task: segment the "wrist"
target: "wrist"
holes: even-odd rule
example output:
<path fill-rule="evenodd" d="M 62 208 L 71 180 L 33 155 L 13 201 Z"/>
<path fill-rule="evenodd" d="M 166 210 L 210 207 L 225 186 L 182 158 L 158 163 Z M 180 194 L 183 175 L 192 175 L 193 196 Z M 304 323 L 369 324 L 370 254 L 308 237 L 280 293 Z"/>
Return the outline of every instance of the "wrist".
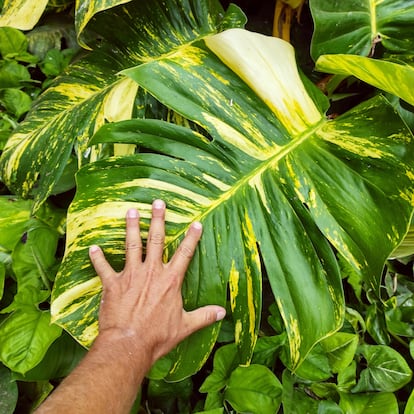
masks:
<path fill-rule="evenodd" d="M 144 375 L 148 372 L 152 365 L 153 357 L 150 347 L 146 343 L 144 338 L 140 337 L 133 332 L 114 328 L 108 328 L 110 329 L 101 330 L 95 340 L 91 349 L 102 354 L 107 354 L 111 361 L 115 359 L 118 363 L 123 364 L 130 368 L 132 372 L 140 376 Z"/>

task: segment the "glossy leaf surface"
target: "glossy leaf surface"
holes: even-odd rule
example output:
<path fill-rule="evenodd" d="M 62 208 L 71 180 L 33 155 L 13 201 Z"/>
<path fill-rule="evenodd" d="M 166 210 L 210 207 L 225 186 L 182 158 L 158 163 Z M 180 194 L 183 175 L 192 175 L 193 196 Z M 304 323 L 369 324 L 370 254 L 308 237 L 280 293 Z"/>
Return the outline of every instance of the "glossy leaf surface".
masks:
<path fill-rule="evenodd" d="M 223 397 L 239 412 L 250 412 L 254 414 L 272 414 L 278 411 L 282 397 L 282 386 L 276 376 L 267 368 L 261 365 L 253 364 L 247 367 L 240 366 L 233 371 L 231 375 Z"/>
<path fill-rule="evenodd" d="M 87 144 L 92 134 L 106 121 L 112 122 L 130 118 L 133 112 L 138 85 L 119 73 L 121 70 L 138 65 L 165 53 L 169 53 L 180 45 L 190 43 L 201 36 L 216 32 L 225 14 L 217 1 L 195 1 L 183 2 L 176 0 L 148 2 L 133 2 L 107 13 L 102 12 L 93 20 L 93 31 L 104 39 L 98 48 L 95 44 L 95 50 L 84 58 L 73 63 L 62 76 L 58 77 L 34 104 L 31 111 L 8 141 L 0 159 L 0 172 L 3 182 L 14 192 L 24 197 L 35 196 L 35 211 L 53 191 L 67 164 L 73 151 L 76 152 L 79 167 L 89 161 L 91 154 Z M 145 104 L 145 100 L 141 99 L 136 105 Z M 181 15 L 190 16 L 182 20 Z M 108 31 L 108 26 L 114 29 Z M 94 157 L 99 157 L 99 151 Z"/>
<path fill-rule="evenodd" d="M 189 309 L 209 303 L 225 304 L 228 283 L 232 300 L 246 308 L 244 315 L 234 311 L 235 337 L 244 363 L 248 363 L 255 342 L 260 315 L 260 281 L 263 272 L 260 254 L 288 334 L 291 366 L 298 366 L 316 342 L 336 331 L 343 322 L 344 302 L 338 264 L 332 246 L 374 291 L 378 293 L 380 276 L 385 259 L 406 233 L 411 212 L 412 164 L 411 135 L 383 98 L 378 97 L 333 120 L 326 120 L 307 94 L 296 71 L 293 51 L 287 43 L 241 30 L 230 30 L 205 40 L 212 53 L 202 44 L 183 47 L 173 53 L 125 72 L 167 106 L 204 128 L 209 139 L 194 131 L 160 121 L 134 120 L 104 126 L 95 136 L 91 144 L 114 142 L 138 145 L 146 150 L 141 153 L 99 161 L 84 167 L 77 175 L 78 192 L 69 212 L 66 254 L 55 285 L 52 309 L 54 320 L 66 328 L 82 343 L 89 346 L 97 332 L 97 310 L 101 285 L 88 261 L 87 248 L 94 243 L 101 245 L 111 263 L 118 269 L 123 265 L 124 241 L 124 216 L 128 207 L 136 207 L 141 211 L 143 235 L 145 239 L 153 198 L 164 198 L 168 207 L 165 257 L 172 255 L 191 220 L 201 220 L 204 225 L 204 233 L 183 285 L 184 304 Z M 176 380 L 196 372 L 207 358 L 218 334 L 218 326 L 211 326 L 185 341 L 171 354 L 172 366 L 168 379 Z M 229 49 L 233 53 L 226 62 Z"/>
<path fill-rule="evenodd" d="M 414 0 L 365 0 L 361 1 L 319 0 L 311 0 L 310 5 L 315 27 L 312 40 L 311 53 L 314 60 L 324 54 L 333 54 L 342 53 L 369 56 L 379 41 L 388 50 L 398 52 L 409 50 L 414 40 L 414 35 L 412 29 L 412 22 L 414 18 Z"/>
<path fill-rule="evenodd" d="M 412 87 L 414 80 L 414 69 L 411 65 L 382 60 L 377 60 L 361 56 L 357 56 L 337 54 L 335 55 L 325 55 L 320 57 L 316 64 L 316 69 L 324 72 L 352 76 L 354 76 L 371 85 L 379 89 L 383 90 L 399 97 L 414 106 L 414 94 Z"/>
<path fill-rule="evenodd" d="M 8 26 L 23 30 L 29 30 L 33 28 L 40 18 L 47 6 L 48 0 L 3 0 L 0 18 L 0 27 L 4 26 Z"/>

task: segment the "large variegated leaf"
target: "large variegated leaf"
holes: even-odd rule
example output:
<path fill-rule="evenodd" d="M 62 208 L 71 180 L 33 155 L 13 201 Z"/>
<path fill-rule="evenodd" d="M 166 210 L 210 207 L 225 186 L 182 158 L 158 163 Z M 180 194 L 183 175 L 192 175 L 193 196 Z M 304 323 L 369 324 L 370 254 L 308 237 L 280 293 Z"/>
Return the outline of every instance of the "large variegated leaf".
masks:
<path fill-rule="evenodd" d="M 412 65 L 381 60 L 377 60 L 361 56 L 345 55 L 325 55 L 320 57 L 316 63 L 316 68 L 321 71 L 325 72 L 350 76 L 354 76 L 375 87 L 397 96 L 412 105 L 414 105 L 414 95 L 412 87 L 414 83 L 414 69 Z M 391 257 L 405 257 L 414 254 L 414 245 L 413 241 L 414 225 L 412 224 L 408 233 L 401 244 L 392 252 Z"/>
<path fill-rule="evenodd" d="M 205 231 L 186 277 L 183 292 L 185 306 L 189 309 L 209 303 L 225 304 L 228 284 L 235 329 L 235 336 L 243 363 L 248 363 L 255 342 L 260 319 L 261 278 L 266 273 L 288 333 L 292 368 L 298 366 L 316 342 L 336 331 L 343 322 L 344 302 L 337 254 L 349 262 L 374 292 L 378 292 L 382 268 L 385 260 L 405 234 L 412 209 L 413 163 L 412 136 L 384 99 L 378 97 L 333 120 L 326 120 L 309 97 L 298 75 L 291 46 L 280 40 L 240 30 L 229 30 L 125 72 L 159 100 L 205 129 L 207 138 L 191 130 L 159 121 L 133 120 L 103 126 L 91 143 L 116 142 L 139 145 L 147 150 L 142 153 L 99 161 L 85 166 L 77 175 L 78 191 L 69 211 L 66 253 L 54 287 L 52 307 L 53 319 L 88 347 L 97 333 L 97 311 L 99 304 L 100 282 L 88 260 L 88 248 L 93 242 L 101 245 L 110 261 L 116 268 L 122 268 L 124 249 L 124 214 L 132 205 L 141 211 L 145 239 L 153 198 L 163 198 L 168 205 L 167 220 L 166 256 L 172 255 L 191 220 L 202 220 Z M 170 367 L 168 379 L 177 380 L 193 373 L 202 366 L 214 344 L 219 327 L 214 325 L 191 336 L 169 355 Z"/>
<path fill-rule="evenodd" d="M 157 0 L 151 2 L 139 1 L 115 8 L 110 12 L 100 12 L 91 22 L 94 32 L 104 39 L 103 44 L 88 56 L 70 66 L 66 73 L 59 77 L 36 102 L 27 118 L 10 138 L 3 152 L 0 163 L 2 181 L 14 192 L 24 197 L 35 196 L 35 210 L 51 194 L 65 167 L 74 148 L 77 154 L 79 166 L 88 161 L 87 143 L 90 137 L 106 120 L 113 121 L 130 118 L 134 107 L 137 85 L 125 76 L 117 74 L 123 69 L 135 66 L 169 52 L 181 45 L 190 43 L 199 37 L 216 32 L 223 19 L 223 11 L 216 0 L 194 0 L 183 2 L 179 0 Z M 143 107 L 145 101 L 141 99 L 137 103 Z M 184 18 L 177 19 L 177 16 L 188 16 Z M 232 24 L 238 21 L 234 18 Z"/>
<path fill-rule="evenodd" d="M 80 44 L 86 46 L 82 39 L 82 34 L 87 25 L 92 18 L 98 13 L 123 4 L 130 2 L 132 0 L 76 0 L 75 21 L 75 27 L 78 37 Z"/>
<path fill-rule="evenodd" d="M 0 17 L 0 27 L 5 26 L 13 27 L 22 30 L 31 30 L 39 20 L 47 5 L 48 0 L 3 0 Z"/>
<path fill-rule="evenodd" d="M 326 0 L 311 0 L 310 5 L 315 27 L 312 40 L 311 53 L 314 60 L 324 54 L 346 53 L 348 54 L 369 55 L 376 43 L 381 42 L 384 47 L 391 51 L 400 52 L 411 50 L 414 39 L 414 33 L 412 29 L 412 23 L 414 19 L 414 0 L 372 0 L 350 1 Z"/>

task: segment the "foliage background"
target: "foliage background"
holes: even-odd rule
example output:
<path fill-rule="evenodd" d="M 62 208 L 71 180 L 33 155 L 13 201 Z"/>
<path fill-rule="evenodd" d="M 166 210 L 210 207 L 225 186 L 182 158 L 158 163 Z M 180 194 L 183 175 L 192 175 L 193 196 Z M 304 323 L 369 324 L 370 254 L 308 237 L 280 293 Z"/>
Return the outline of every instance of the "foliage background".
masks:
<path fill-rule="evenodd" d="M 229 317 L 222 325 L 213 354 L 195 375 L 177 382 L 165 382 L 162 363 L 150 374 L 137 401 L 134 412 L 196 413 L 248 412 L 325 413 L 414 412 L 412 397 L 413 309 L 412 263 L 409 233 L 404 243 L 388 261 L 382 275 L 379 298 L 344 259 L 340 262 L 345 302 L 345 322 L 339 331 L 317 344 L 300 368 L 294 372 L 290 369 L 286 333 L 267 278 L 263 278 L 263 298 L 261 323 L 251 362 L 241 364 L 239 351 L 234 344 L 234 323 Z M 29 412 L 43 400 L 84 354 L 85 350 L 62 329 L 50 324 L 49 301 L 56 274 L 63 257 L 67 210 L 74 197 L 74 174 L 80 164 L 79 153 L 87 149 L 91 131 L 85 129 L 85 141 L 79 140 L 77 154 L 70 151 L 65 169 L 60 169 L 61 178 L 47 194 L 47 200 L 22 188 L 11 189 L 2 184 L 0 206 L 0 269 L 1 293 L 0 358 L 4 365 L 0 366 L 0 408 L 1 413 Z M 374 38 L 365 21 L 353 21 L 349 28 L 335 24 L 331 28 L 322 16 L 342 10 L 330 21 L 341 22 L 344 14 L 360 15 L 353 2 L 342 2 L 341 9 L 336 2 L 316 1 L 309 2 L 277 2 L 239 3 L 249 17 L 247 28 L 267 34 L 274 33 L 289 39 L 295 48 L 300 69 L 324 91 L 331 101 L 328 116 L 335 118 L 369 98 L 384 93 L 412 131 L 413 125 L 412 110 L 413 98 L 406 95 L 411 73 L 412 40 L 406 22 L 413 23 L 411 2 L 396 2 L 394 15 L 386 12 L 387 1 L 380 15 L 378 30 L 386 41 Z M 79 47 L 79 42 L 84 46 L 93 41 L 95 34 L 76 35 L 83 26 L 79 21 L 74 25 L 72 3 L 50 3 L 34 29 L 22 27 L 23 32 L 1 27 L 0 38 L 1 67 L 0 80 L 1 125 L 0 150 L 4 147 L 10 135 L 33 105 L 42 120 L 49 116 L 38 95 L 53 85 L 52 79 L 63 72 L 63 80 L 69 73 L 64 71 L 70 61 L 75 68 L 80 55 L 89 53 Z M 347 65 L 342 55 L 330 65 L 322 59 L 316 72 L 314 63 L 322 53 L 369 55 L 379 62 L 390 61 L 400 66 L 389 68 L 372 65 L 368 70 L 379 83 L 375 84 L 358 69 L 373 62 L 352 61 Z M 200 130 L 148 95 L 144 95 L 146 117 L 163 119 Z M 103 145 L 93 157 L 104 159 L 116 149 Z M 98 67 L 96 55 L 92 53 L 85 58 L 92 69 Z M 385 75 L 392 77 L 406 69 L 398 83 L 388 82 Z M 88 72 L 82 80 L 88 89 L 91 85 Z M 344 30 L 352 41 L 345 43 L 340 30 Z M 343 48 L 344 43 L 360 45 L 357 49 Z M 35 195 L 36 203 L 22 198 Z M 122 120 L 115 113 L 112 121 Z M 140 100 L 135 110 L 139 115 Z M 84 125 L 91 127 L 89 118 Z M 92 104 L 102 102 L 103 96 Z M 132 87 L 128 84 L 121 93 Z"/>

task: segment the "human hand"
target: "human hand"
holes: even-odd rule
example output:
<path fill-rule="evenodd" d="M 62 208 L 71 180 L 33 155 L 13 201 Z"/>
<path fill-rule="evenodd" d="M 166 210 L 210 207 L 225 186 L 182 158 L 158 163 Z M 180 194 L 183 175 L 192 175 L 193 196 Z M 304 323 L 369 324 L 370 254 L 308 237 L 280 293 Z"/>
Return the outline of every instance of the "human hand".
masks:
<path fill-rule="evenodd" d="M 128 210 L 126 218 L 126 261 L 124 269 L 120 273 L 116 273 L 106 260 L 102 251 L 98 246 L 91 246 L 89 254 L 93 265 L 102 282 L 103 288 L 102 299 L 99 314 L 99 333 L 98 338 L 103 337 L 128 342 L 128 352 L 134 351 L 147 353 L 151 365 L 159 358 L 167 353 L 186 337 L 198 330 L 224 318 L 226 310 L 220 306 L 213 305 L 205 306 L 189 312 L 184 310 L 181 292 L 181 288 L 185 273 L 190 262 L 202 233 L 201 223 L 195 222 L 191 224 L 184 239 L 169 262 L 164 264 L 162 260 L 165 235 L 165 205 L 163 201 L 155 200 L 152 207 L 152 218 L 148 235 L 145 260 L 143 260 L 143 248 L 140 233 L 138 210 Z"/>

